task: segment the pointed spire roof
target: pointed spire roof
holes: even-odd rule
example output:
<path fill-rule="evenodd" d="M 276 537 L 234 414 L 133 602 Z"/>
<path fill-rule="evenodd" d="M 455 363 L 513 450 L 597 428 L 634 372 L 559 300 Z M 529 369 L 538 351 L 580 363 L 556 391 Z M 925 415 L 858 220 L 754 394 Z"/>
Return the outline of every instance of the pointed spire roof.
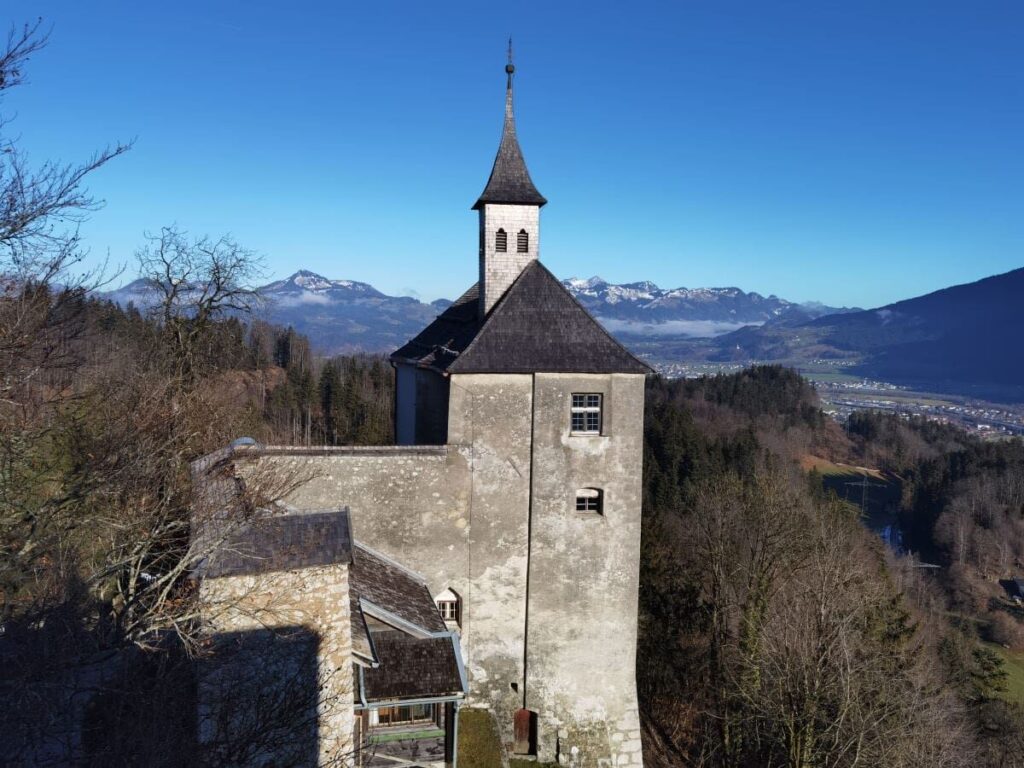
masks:
<path fill-rule="evenodd" d="M 530 178 L 517 137 L 513 105 L 513 75 L 515 70 L 512 60 L 510 39 L 509 46 L 509 60 L 506 66 L 507 80 L 506 100 L 503 133 L 495 161 L 485 189 L 473 207 L 475 211 L 487 204 L 544 205 L 547 201 L 538 191 Z"/>

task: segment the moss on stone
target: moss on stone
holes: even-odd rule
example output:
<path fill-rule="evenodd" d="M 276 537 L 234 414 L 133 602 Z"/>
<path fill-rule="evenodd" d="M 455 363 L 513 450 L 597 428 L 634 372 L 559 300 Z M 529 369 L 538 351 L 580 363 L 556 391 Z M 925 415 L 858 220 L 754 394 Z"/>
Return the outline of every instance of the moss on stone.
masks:
<path fill-rule="evenodd" d="M 504 763 L 498 731 L 491 713 L 486 710 L 468 708 L 460 710 L 458 728 L 458 765 L 462 768 L 496 768 Z"/>

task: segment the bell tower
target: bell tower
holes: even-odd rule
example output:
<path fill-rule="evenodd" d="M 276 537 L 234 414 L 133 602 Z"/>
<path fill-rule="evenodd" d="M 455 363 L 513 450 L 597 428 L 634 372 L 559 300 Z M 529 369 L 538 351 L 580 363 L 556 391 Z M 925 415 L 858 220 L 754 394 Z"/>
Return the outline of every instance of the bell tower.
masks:
<path fill-rule="evenodd" d="M 539 213 L 546 200 L 535 187 L 529 175 L 517 137 L 513 105 L 513 77 L 515 70 L 510 39 L 508 53 L 506 98 L 503 131 L 497 155 L 486 187 L 473 207 L 479 214 L 479 315 L 484 318 L 520 274 L 539 254 Z"/>

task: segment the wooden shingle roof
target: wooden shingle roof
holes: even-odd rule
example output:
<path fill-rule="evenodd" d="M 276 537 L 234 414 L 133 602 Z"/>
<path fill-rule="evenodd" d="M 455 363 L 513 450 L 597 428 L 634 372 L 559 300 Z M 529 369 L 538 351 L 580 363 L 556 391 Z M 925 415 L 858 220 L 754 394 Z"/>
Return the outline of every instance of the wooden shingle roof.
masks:
<path fill-rule="evenodd" d="M 481 320 L 478 309 L 477 285 L 470 289 L 417 336 L 394 353 L 390 359 L 433 369 L 445 373 L 650 373 L 651 369 L 613 338 L 579 303 L 550 271 L 537 260 L 528 265 L 487 316 Z"/>
<path fill-rule="evenodd" d="M 507 84 L 505 114 L 502 137 L 492 170 L 486 186 L 473 208 L 478 211 L 485 204 L 506 204 L 543 206 L 547 201 L 536 188 L 528 172 L 517 137 L 513 107 L 512 73 L 510 64 Z"/>
<path fill-rule="evenodd" d="M 380 663 L 377 667 L 362 668 L 362 698 L 369 703 L 458 696 L 466 692 L 460 669 L 458 640 L 454 633 L 430 638 L 416 638 L 399 631 L 374 632 L 374 643 Z"/>
<path fill-rule="evenodd" d="M 199 574 L 208 578 L 263 574 L 317 566 L 349 563 L 352 559 L 352 545 L 348 508 L 338 510 L 290 515 L 277 515 L 257 518 L 244 524 L 238 524 L 199 568 Z"/>

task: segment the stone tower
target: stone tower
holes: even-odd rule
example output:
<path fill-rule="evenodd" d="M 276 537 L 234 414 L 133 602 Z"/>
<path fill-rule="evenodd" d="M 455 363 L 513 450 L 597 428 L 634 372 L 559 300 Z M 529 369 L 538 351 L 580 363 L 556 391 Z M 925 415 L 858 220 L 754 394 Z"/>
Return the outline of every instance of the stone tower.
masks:
<path fill-rule="evenodd" d="M 642 766 L 635 676 L 640 540 L 644 380 L 650 369 L 610 336 L 539 261 L 539 209 L 547 202 L 532 183 L 517 139 L 512 104 L 512 63 L 507 68 L 505 116 L 500 146 L 487 184 L 475 206 L 480 219 L 479 281 L 390 358 L 396 370 L 396 446 L 384 448 L 259 449 L 260 460 L 314 473 L 286 500 L 296 511 L 350 507 L 354 535 L 364 544 L 422 574 L 447 623 L 458 630 L 468 681 L 467 704 L 492 710 L 508 749 L 569 765 Z"/>

